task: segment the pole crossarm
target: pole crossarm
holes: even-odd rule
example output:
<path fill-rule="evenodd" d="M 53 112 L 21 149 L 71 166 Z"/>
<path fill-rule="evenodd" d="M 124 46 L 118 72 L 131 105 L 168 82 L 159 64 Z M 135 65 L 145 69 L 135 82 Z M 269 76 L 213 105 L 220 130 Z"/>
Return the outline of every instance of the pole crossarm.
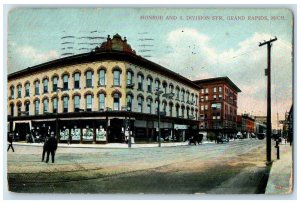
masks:
<path fill-rule="evenodd" d="M 270 39 L 269 41 L 264 41 L 263 43 L 259 43 L 259 47 L 267 44 L 270 44 L 278 39 L 277 38 L 276 35 L 274 39 Z"/>

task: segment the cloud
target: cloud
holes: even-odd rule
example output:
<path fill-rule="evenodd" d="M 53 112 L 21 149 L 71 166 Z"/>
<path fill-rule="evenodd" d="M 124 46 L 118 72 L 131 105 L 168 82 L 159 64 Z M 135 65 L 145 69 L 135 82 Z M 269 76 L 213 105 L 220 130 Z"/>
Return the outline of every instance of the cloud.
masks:
<path fill-rule="evenodd" d="M 271 38 L 271 35 L 267 33 L 256 33 L 240 42 L 235 47 L 220 51 L 211 44 L 211 38 L 195 29 L 182 28 L 171 31 L 168 35 L 165 42 L 171 50 L 170 52 L 153 60 L 171 69 L 180 74 L 193 80 L 223 76 L 227 76 L 243 91 L 239 94 L 238 107 L 238 112 L 242 113 L 246 112 L 258 115 L 266 115 L 266 102 L 267 78 L 265 75 L 265 69 L 267 66 L 267 50 L 266 46 L 259 47 L 258 43 Z M 279 37 L 272 47 L 272 73 L 271 77 L 272 81 L 272 108 L 273 114 L 277 109 L 282 118 L 284 113 L 292 105 L 292 60 L 291 56 L 292 48 L 292 43 L 283 40 Z"/>
<path fill-rule="evenodd" d="M 59 58 L 59 56 L 58 52 L 54 50 L 50 50 L 45 52 L 43 52 L 31 46 L 17 46 L 17 44 L 13 42 L 11 42 L 9 46 L 9 54 L 10 52 L 8 63 L 8 69 L 9 67 L 8 73 L 11 73 L 27 67 L 33 66 L 42 63 L 50 61 Z"/>

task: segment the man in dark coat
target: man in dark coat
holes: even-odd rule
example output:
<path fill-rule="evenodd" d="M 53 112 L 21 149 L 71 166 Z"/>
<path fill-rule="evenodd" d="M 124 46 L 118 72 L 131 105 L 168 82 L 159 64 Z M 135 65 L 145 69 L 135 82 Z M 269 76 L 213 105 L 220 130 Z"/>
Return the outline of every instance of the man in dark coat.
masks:
<path fill-rule="evenodd" d="M 13 153 L 14 151 L 14 149 L 12 144 L 13 142 L 13 137 L 11 133 L 8 133 L 8 141 L 9 143 L 7 151 L 9 151 L 10 148 L 12 148 Z"/>
<path fill-rule="evenodd" d="M 47 155 L 46 162 L 47 164 L 49 160 L 49 156 L 51 152 L 52 162 L 53 163 L 54 163 L 55 153 L 55 152 L 57 148 L 57 141 L 55 137 L 54 136 L 53 134 L 48 140 L 47 143 Z"/>
<path fill-rule="evenodd" d="M 49 138 L 47 135 L 43 146 L 42 161 L 43 163 L 45 156 L 45 155 L 49 148 L 49 144 L 48 143 Z"/>

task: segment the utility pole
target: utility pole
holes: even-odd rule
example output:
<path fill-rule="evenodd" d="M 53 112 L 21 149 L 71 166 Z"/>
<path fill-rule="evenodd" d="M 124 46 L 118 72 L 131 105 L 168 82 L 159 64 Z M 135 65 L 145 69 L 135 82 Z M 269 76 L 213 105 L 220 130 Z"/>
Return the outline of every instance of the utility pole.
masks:
<path fill-rule="evenodd" d="M 267 53 L 268 61 L 267 65 L 268 65 L 267 69 L 265 73 L 268 77 L 267 82 L 267 130 L 266 147 L 267 163 L 271 163 L 271 133 L 272 129 L 271 124 L 271 48 L 272 44 L 271 43 L 277 40 L 277 37 L 273 38 L 275 39 L 271 39 L 268 41 L 264 41 L 263 43 L 259 43 L 259 47 L 265 45 L 267 45 Z"/>

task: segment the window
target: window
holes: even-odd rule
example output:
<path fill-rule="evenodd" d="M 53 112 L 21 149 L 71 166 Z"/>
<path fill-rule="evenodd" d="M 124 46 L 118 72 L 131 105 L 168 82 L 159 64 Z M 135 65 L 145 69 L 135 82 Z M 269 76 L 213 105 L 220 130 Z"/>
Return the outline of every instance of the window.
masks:
<path fill-rule="evenodd" d="M 148 78 L 148 82 L 147 91 L 150 93 L 152 93 L 152 81 L 154 81 L 150 78 Z"/>
<path fill-rule="evenodd" d="M 169 85 L 170 93 L 173 93 L 174 89 L 174 86 L 171 84 Z"/>
<path fill-rule="evenodd" d="M 185 91 L 184 90 L 180 91 L 182 92 L 182 97 L 181 101 L 184 102 L 185 95 Z"/>
<path fill-rule="evenodd" d="M 201 94 L 204 94 L 204 89 L 199 90 L 201 91 Z"/>
<path fill-rule="evenodd" d="M 14 116 L 14 104 L 10 104 L 10 115 L 13 116 Z"/>
<path fill-rule="evenodd" d="M 69 100 L 67 96 L 64 96 L 63 99 L 63 111 L 64 113 L 68 112 L 68 100 Z"/>
<path fill-rule="evenodd" d="M 200 99 L 201 102 L 204 102 L 204 96 L 201 96 Z"/>
<path fill-rule="evenodd" d="M 205 96 L 205 101 L 208 101 L 208 96 Z"/>
<path fill-rule="evenodd" d="M 87 88 L 91 88 L 93 83 L 92 78 L 93 78 L 93 74 L 92 71 L 87 71 L 86 74 L 86 86 Z"/>
<path fill-rule="evenodd" d="M 80 87 L 80 73 L 75 73 L 74 76 L 74 87 L 75 89 L 79 89 Z"/>
<path fill-rule="evenodd" d="M 57 92 L 58 81 L 58 77 L 54 77 L 53 80 L 53 92 Z"/>
<path fill-rule="evenodd" d="M 183 110 L 185 110 L 183 106 L 181 109 L 181 115 L 183 119 L 184 117 L 185 111 Z"/>
<path fill-rule="evenodd" d="M 163 108 L 162 109 L 165 114 L 166 114 L 166 106 L 167 106 L 166 102 L 163 102 L 162 106 L 163 104 Z"/>
<path fill-rule="evenodd" d="M 160 82 L 161 81 L 157 80 L 155 82 L 155 91 L 159 90 L 160 88 Z"/>
<path fill-rule="evenodd" d="M 217 91 L 217 87 L 214 87 L 213 90 L 214 93 L 218 92 Z"/>
<path fill-rule="evenodd" d="M 176 117 L 179 117 L 179 106 L 176 106 Z"/>
<path fill-rule="evenodd" d="M 25 88 L 25 96 L 28 97 L 30 96 L 30 84 L 28 83 L 26 83 Z"/>
<path fill-rule="evenodd" d="M 105 76 L 106 72 L 104 69 L 101 69 L 99 72 L 99 84 L 100 86 L 104 86 L 106 84 L 105 80 Z"/>
<path fill-rule="evenodd" d="M 143 110 L 143 99 L 140 95 L 138 98 L 138 112 L 141 112 L 142 114 Z"/>
<path fill-rule="evenodd" d="M 222 94 L 219 94 L 219 100 L 223 99 L 222 98 Z"/>
<path fill-rule="evenodd" d="M 200 110 L 203 111 L 204 111 L 204 105 L 201 105 Z"/>
<path fill-rule="evenodd" d="M 208 110 L 208 105 L 206 105 L 204 106 L 205 110 Z"/>
<path fill-rule="evenodd" d="M 39 81 L 35 81 L 35 95 L 39 95 Z"/>
<path fill-rule="evenodd" d="M 67 74 L 66 73 L 63 77 L 63 88 L 64 90 L 68 90 L 68 78 L 69 78 Z"/>
<path fill-rule="evenodd" d="M 220 94 L 222 91 L 222 87 L 220 85 L 219 90 Z"/>
<path fill-rule="evenodd" d="M 143 75 L 139 74 L 138 77 L 138 90 L 143 91 L 143 82 L 144 78 Z"/>
<path fill-rule="evenodd" d="M 213 100 L 216 100 L 217 96 L 215 95 L 213 95 Z"/>
<path fill-rule="evenodd" d="M 167 92 L 167 83 L 163 83 L 163 88 L 165 95 Z"/>
<path fill-rule="evenodd" d="M 86 111 L 92 111 L 92 96 L 93 95 L 90 94 L 86 95 Z"/>
<path fill-rule="evenodd" d="M 104 111 L 105 109 L 105 94 L 104 93 L 100 93 L 99 96 L 99 109 L 100 111 Z"/>
<path fill-rule="evenodd" d="M 216 110 L 220 110 L 221 108 L 221 103 L 213 103 L 215 104 L 211 104 L 211 108 Z"/>
<path fill-rule="evenodd" d="M 116 86 L 120 86 L 120 71 L 118 70 L 114 70 L 113 73 L 114 81 L 113 85 Z"/>
<path fill-rule="evenodd" d="M 187 118 L 190 118 L 189 109 L 187 109 Z"/>
<path fill-rule="evenodd" d="M 150 113 L 151 115 L 152 111 L 152 100 L 153 99 L 149 98 L 147 100 L 147 113 Z"/>
<path fill-rule="evenodd" d="M 10 89 L 10 98 L 13 99 L 14 99 L 14 87 L 13 85 Z"/>
<path fill-rule="evenodd" d="M 172 117 L 173 105 L 169 104 L 169 116 Z"/>
<path fill-rule="evenodd" d="M 49 109 L 48 104 L 48 99 L 44 99 L 43 101 L 44 111 L 43 109 L 44 113 L 48 113 L 48 107 Z"/>
<path fill-rule="evenodd" d="M 57 98 L 53 98 L 53 113 L 57 113 L 58 109 L 58 103 Z"/>
<path fill-rule="evenodd" d="M 48 79 L 44 79 L 43 83 L 44 87 L 43 86 L 44 91 L 43 89 L 44 93 L 48 93 Z"/>
<path fill-rule="evenodd" d="M 209 89 L 207 87 L 205 90 L 205 93 L 209 93 Z"/>
<path fill-rule="evenodd" d="M 194 104 L 194 94 L 191 94 L 191 104 Z"/>
<path fill-rule="evenodd" d="M 26 102 L 25 105 L 25 109 L 26 115 L 29 115 L 30 109 L 30 102 Z"/>
<path fill-rule="evenodd" d="M 198 95 L 195 96 L 196 100 L 196 104 L 194 105 L 198 106 L 199 101 L 198 100 Z"/>
<path fill-rule="evenodd" d="M 158 114 L 158 109 L 159 103 L 156 99 L 155 104 L 155 114 Z"/>
<path fill-rule="evenodd" d="M 179 88 L 176 88 L 176 99 L 179 100 L 179 95 L 180 91 Z"/>
<path fill-rule="evenodd" d="M 130 71 L 128 71 L 127 74 L 127 85 L 131 85 L 133 82 L 133 73 Z"/>
<path fill-rule="evenodd" d="M 132 102 L 133 96 L 131 95 L 127 95 L 127 111 L 132 111 Z"/>
<path fill-rule="evenodd" d="M 35 102 L 35 115 L 38 115 L 39 113 L 39 102 L 37 99 Z"/>
<path fill-rule="evenodd" d="M 22 92 L 22 88 L 21 85 L 18 85 L 17 90 L 18 88 L 18 98 L 21 98 L 22 93 L 21 95 Z"/>
<path fill-rule="evenodd" d="M 190 94 L 191 93 L 187 92 L 187 102 L 190 103 Z"/>
<path fill-rule="evenodd" d="M 74 112 L 79 112 L 80 110 L 80 96 L 76 95 L 74 97 Z"/>
<path fill-rule="evenodd" d="M 21 103 L 17 105 L 18 111 L 18 116 L 22 115 L 21 114 L 21 110 L 22 104 Z"/>
<path fill-rule="evenodd" d="M 120 110 L 120 95 L 117 93 L 116 92 L 113 96 L 113 110 L 118 110 L 116 111 Z"/>

